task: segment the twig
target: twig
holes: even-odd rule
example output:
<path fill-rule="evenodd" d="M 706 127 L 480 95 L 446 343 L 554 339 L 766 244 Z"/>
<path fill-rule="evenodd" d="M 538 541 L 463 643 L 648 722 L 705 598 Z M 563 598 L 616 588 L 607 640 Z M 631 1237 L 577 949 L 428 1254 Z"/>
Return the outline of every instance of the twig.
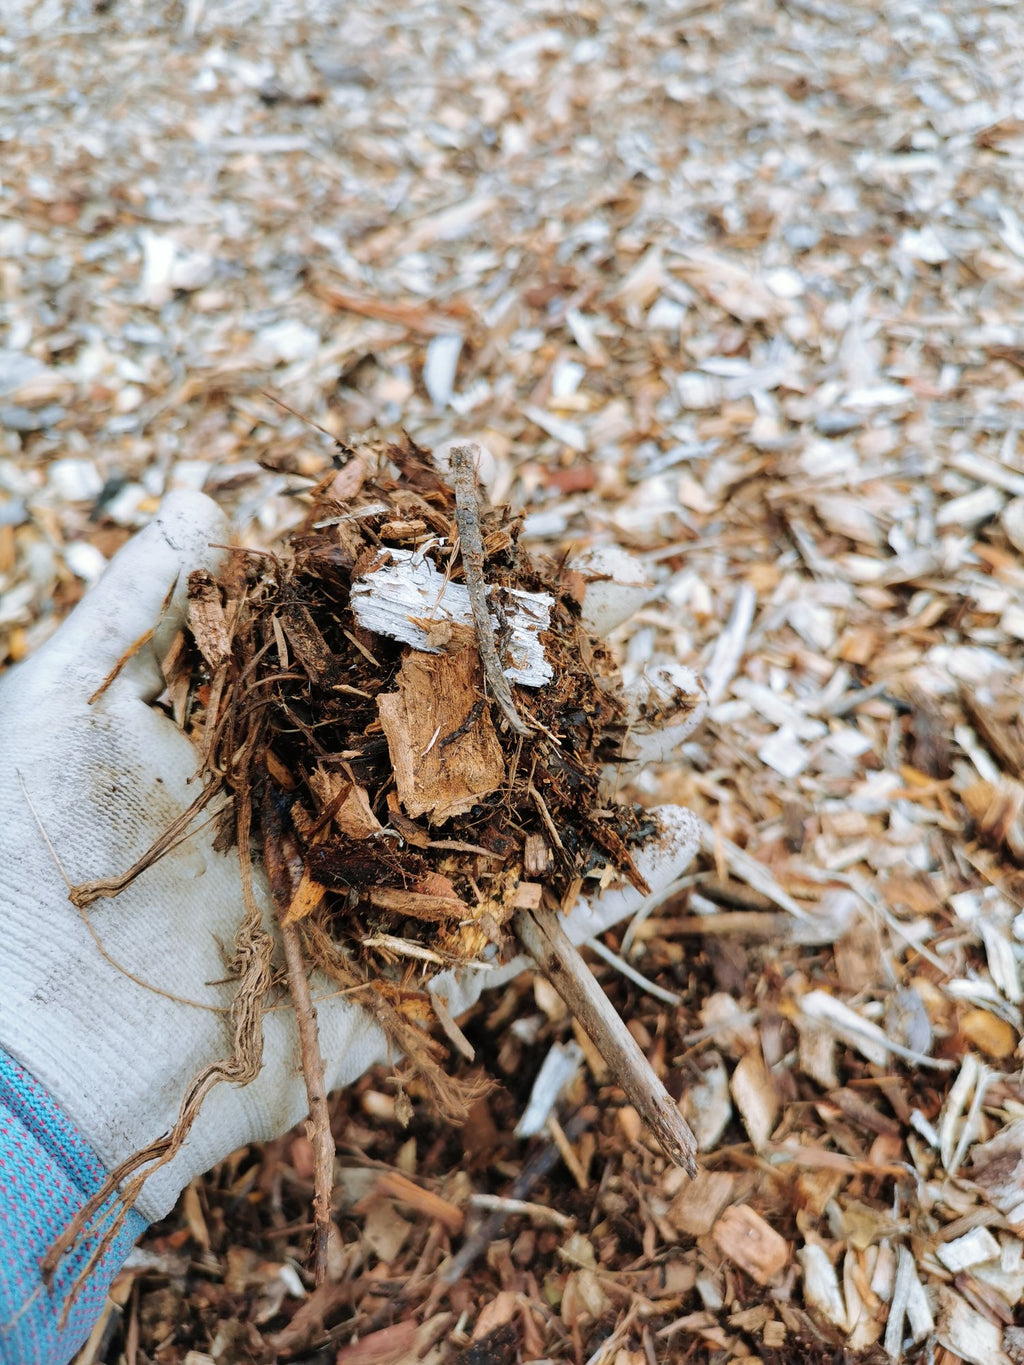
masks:
<path fill-rule="evenodd" d="M 611 1072 L 672 1161 L 695 1176 L 696 1139 L 672 1099 L 605 994 L 563 930 L 556 913 L 543 909 L 516 911 L 512 922 L 519 939 L 600 1051 Z"/>
<path fill-rule="evenodd" d="M 260 388 L 261 395 L 288 413 L 296 417 L 310 427 L 322 433 L 341 451 L 345 451 L 346 447 L 333 433 L 307 416 L 296 410 L 278 397 L 266 390 Z"/>
<path fill-rule="evenodd" d="M 586 1173 L 569 1139 L 553 1112 L 548 1117 L 546 1127 L 563 1161 L 581 1192 L 586 1193 L 589 1183 Z"/>
<path fill-rule="evenodd" d="M 508 1215 L 506 1208 L 498 1208 L 473 1231 L 455 1257 L 437 1273 L 435 1287 L 427 1306 L 428 1315 L 444 1290 L 457 1284 L 497 1237 Z M 513 1203 L 528 1199 L 536 1186 L 555 1166 L 561 1157 L 555 1142 L 548 1142 L 536 1156 L 526 1163 L 508 1193 L 507 1199 Z M 565 1137 L 574 1142 L 595 1120 L 598 1111 L 589 1107 L 578 1111 L 564 1126 Z"/>
<path fill-rule="evenodd" d="M 534 784 L 531 777 L 528 787 L 528 794 L 533 801 L 556 847 L 564 854 L 565 850 L 558 830 L 554 823 L 544 798 Z"/>
<path fill-rule="evenodd" d="M 325 1065 L 320 1045 L 316 1010 L 311 998 L 307 965 L 304 957 L 298 920 L 289 922 L 288 915 L 297 883 L 293 842 L 272 800 L 266 799 L 263 804 L 264 858 L 281 934 L 290 991 L 294 1004 L 299 1037 L 301 1062 L 309 1108 L 309 1133 L 314 1155 L 313 1235 L 313 1268 L 315 1285 L 319 1287 L 326 1279 L 331 1220 L 335 1147 L 325 1087 Z"/>
<path fill-rule="evenodd" d="M 88 698 L 86 703 L 89 707 L 103 694 L 130 660 L 154 637 L 155 627 L 150 627 L 124 651 L 100 684 Z"/>
<path fill-rule="evenodd" d="M 450 454 L 456 500 L 456 522 L 459 532 L 465 581 L 470 600 L 484 674 L 493 696 L 509 724 L 516 733 L 525 736 L 533 733 L 518 714 L 494 644 L 494 630 L 487 603 L 487 592 L 484 577 L 484 551 L 480 529 L 474 457 L 479 448 L 471 444 L 453 447 Z"/>
<path fill-rule="evenodd" d="M 126 649 L 103 680 L 87 700 L 86 705 L 91 706 L 108 688 L 126 665 L 145 645 L 151 641 L 171 602 L 179 581 L 177 575 L 166 593 L 155 625 L 148 629 Z"/>
<path fill-rule="evenodd" d="M 472 1063 L 475 1059 L 475 1050 L 455 1021 L 448 1008 L 446 1000 L 440 992 L 432 990 L 428 987 L 427 993 L 437 1018 L 446 1036 L 459 1053 Z"/>
<path fill-rule="evenodd" d="M 634 968 L 621 956 L 610 949 L 599 939 L 595 937 L 587 941 L 586 946 L 641 989 L 655 998 L 669 1005 L 678 1006 L 681 1002 L 681 996 L 653 982 Z"/>
<path fill-rule="evenodd" d="M 780 886 L 767 867 L 728 839 L 717 835 L 713 828 L 705 821 L 700 821 L 701 849 L 714 858 L 721 853 L 729 870 L 739 879 L 800 921 L 809 922 L 813 917 L 805 910 Z"/>
<path fill-rule="evenodd" d="M 310 1109 L 311 1138 L 314 1156 L 314 1277 L 317 1287 L 325 1281 L 331 1222 L 331 1203 L 335 1149 L 324 1080 L 325 1065 L 320 1048 L 316 1012 L 310 996 L 308 975 L 301 947 L 298 924 L 280 925 L 290 989 L 294 1002 L 299 1034 L 302 1066 Z"/>
<path fill-rule="evenodd" d="M 552 1224 L 563 1229 L 571 1229 L 576 1221 L 570 1217 L 544 1205 L 524 1200 L 482 1193 L 470 1195 L 469 1203 L 471 1207 L 509 1216 L 526 1216 L 537 1222 Z"/>

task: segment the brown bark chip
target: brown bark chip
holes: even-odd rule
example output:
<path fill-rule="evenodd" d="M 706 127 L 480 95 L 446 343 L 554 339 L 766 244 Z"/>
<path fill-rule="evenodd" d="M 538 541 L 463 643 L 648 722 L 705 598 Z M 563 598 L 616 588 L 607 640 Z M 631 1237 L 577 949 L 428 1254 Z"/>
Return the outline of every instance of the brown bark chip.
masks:
<path fill-rule="evenodd" d="M 489 705 L 483 702 L 483 677 L 476 649 L 469 643 L 455 653 L 439 655 L 409 653 L 397 675 L 398 691 L 381 694 L 377 700 L 380 719 L 387 740 L 400 800 L 408 817 L 427 815 L 433 825 L 466 813 L 498 788 L 505 776 L 505 760 L 491 721 Z"/>

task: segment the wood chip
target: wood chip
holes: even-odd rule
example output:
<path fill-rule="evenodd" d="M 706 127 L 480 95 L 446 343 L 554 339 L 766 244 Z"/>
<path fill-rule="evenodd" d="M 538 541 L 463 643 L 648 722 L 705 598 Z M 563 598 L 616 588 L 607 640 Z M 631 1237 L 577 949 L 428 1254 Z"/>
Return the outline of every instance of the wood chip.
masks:
<path fill-rule="evenodd" d="M 738 1178 L 729 1172 L 700 1171 L 692 1180 L 688 1180 L 669 1206 L 666 1216 L 671 1225 L 684 1234 L 695 1237 L 703 1236 L 710 1232 L 724 1209 L 733 1200 Z"/>
<path fill-rule="evenodd" d="M 453 1233 L 461 1232 L 464 1222 L 464 1215 L 461 1209 L 434 1192 L 423 1187 L 396 1171 L 387 1171 L 382 1174 L 376 1184 L 376 1191 L 379 1195 L 388 1196 L 407 1205 L 424 1218 L 438 1221 Z"/>
<path fill-rule="evenodd" d="M 758 1213 L 747 1204 L 740 1204 L 727 1209 L 715 1224 L 712 1232 L 715 1242 L 724 1254 L 760 1284 L 767 1285 L 781 1275 L 790 1259 L 790 1248 L 785 1239 L 772 1229 Z"/>
<path fill-rule="evenodd" d="M 759 1052 L 751 1050 L 742 1057 L 734 1070 L 730 1084 L 730 1090 L 741 1118 L 755 1148 L 759 1151 L 769 1140 L 778 1120 L 779 1106 L 777 1094 L 770 1074 Z"/>

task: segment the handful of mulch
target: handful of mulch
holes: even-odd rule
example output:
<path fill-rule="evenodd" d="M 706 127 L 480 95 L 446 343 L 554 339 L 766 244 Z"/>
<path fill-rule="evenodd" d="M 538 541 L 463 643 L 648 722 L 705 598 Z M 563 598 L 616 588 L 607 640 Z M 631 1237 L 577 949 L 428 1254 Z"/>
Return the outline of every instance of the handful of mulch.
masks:
<path fill-rule="evenodd" d="M 181 640 L 168 669 L 168 692 L 177 720 L 198 739 L 206 782 L 249 801 L 282 924 L 311 921 L 330 934 L 386 998 L 410 1006 L 395 969 L 411 961 L 445 967 L 495 953 L 516 908 L 571 908 L 589 871 L 609 864 L 644 891 L 629 848 L 652 831 L 648 816 L 630 805 L 608 805 L 600 793 L 601 769 L 621 751 L 626 719 L 612 657 L 580 627 L 581 578 L 527 555 L 517 544 L 518 523 L 506 508 L 478 511 L 471 447 L 456 448 L 452 485 L 436 471 L 428 453 L 407 442 L 358 455 L 316 489 L 305 525 L 283 558 L 236 550 L 219 582 L 200 572 L 189 581 L 191 638 Z M 225 845 L 235 841 L 236 803 L 222 833 Z"/>

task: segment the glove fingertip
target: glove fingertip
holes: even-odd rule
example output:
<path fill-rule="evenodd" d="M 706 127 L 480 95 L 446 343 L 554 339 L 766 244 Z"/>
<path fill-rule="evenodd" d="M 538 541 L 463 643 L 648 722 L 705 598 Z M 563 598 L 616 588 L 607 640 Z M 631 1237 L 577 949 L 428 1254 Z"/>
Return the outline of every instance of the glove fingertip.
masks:
<path fill-rule="evenodd" d="M 228 522 L 215 502 L 196 492 L 177 492 L 168 496 L 152 521 L 117 552 L 100 578 L 58 630 L 30 662 L 55 676 L 70 670 L 88 692 L 110 674 L 148 631 L 157 627 L 153 650 L 157 655 L 183 621 L 187 603 L 187 574 L 195 568 L 217 570 L 223 558 Z M 150 690 L 152 678 L 139 683 L 139 660 L 132 660 L 132 666 L 123 669 L 116 680 L 119 687 L 128 685 Z"/>
<path fill-rule="evenodd" d="M 650 813 L 658 822 L 658 835 L 646 844 L 636 860 L 639 869 L 654 890 L 678 877 L 700 849 L 702 833 L 700 820 L 692 811 L 677 805 L 666 804 L 653 808 Z"/>
<path fill-rule="evenodd" d="M 178 556 L 182 564 L 192 568 L 217 568 L 223 558 L 228 529 L 227 518 L 215 501 L 204 494 L 190 490 L 176 490 L 166 496 L 148 529 L 162 538 L 169 550 Z"/>

